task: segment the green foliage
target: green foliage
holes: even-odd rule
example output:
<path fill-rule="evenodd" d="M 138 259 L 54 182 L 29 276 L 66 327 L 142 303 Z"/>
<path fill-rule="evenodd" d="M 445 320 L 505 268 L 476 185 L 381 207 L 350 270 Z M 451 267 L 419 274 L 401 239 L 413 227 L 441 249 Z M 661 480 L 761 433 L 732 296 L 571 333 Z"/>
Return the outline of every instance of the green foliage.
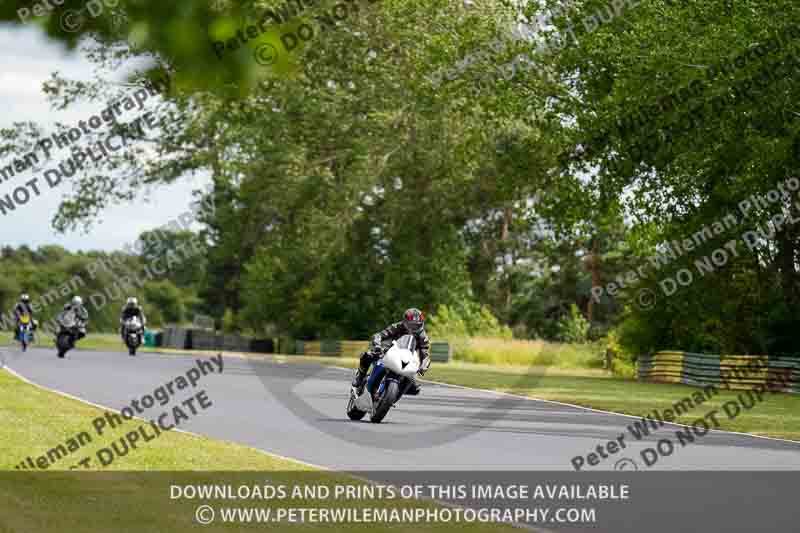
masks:
<path fill-rule="evenodd" d="M 570 45 L 534 52 L 532 43 L 516 42 L 468 66 L 466 61 L 519 18 L 506 2 L 382 1 L 347 22 L 348 31 L 329 32 L 268 68 L 256 68 L 248 46 L 219 61 L 206 41 L 228 35 L 267 4 L 129 1 L 87 22 L 80 34 L 66 34 L 53 13 L 38 20 L 53 38 L 75 45 L 79 36 L 92 34 L 91 59 L 113 74 L 121 62 L 155 58 L 158 67 L 175 66 L 175 87 L 154 112 L 164 132 L 151 142 L 159 158 L 135 143 L 74 180 L 74 191 L 54 221 L 61 230 L 92 221 L 105 206 L 132 199 L 144 186 L 172 183 L 192 171 L 211 173 L 215 208 L 203 211 L 203 259 L 169 273 L 180 294 L 168 288 L 162 320 L 185 317 L 188 311 L 236 317 L 243 327 L 307 338 L 336 337 L 366 338 L 414 305 L 431 314 L 431 331 L 444 337 L 512 337 L 507 324 L 527 337 L 585 343 L 616 326 L 620 346 L 630 355 L 665 348 L 748 353 L 793 353 L 800 320 L 800 228 L 789 224 L 745 249 L 739 236 L 784 214 L 800 218 L 798 202 L 776 202 L 740 214 L 738 204 L 752 194 L 766 194 L 800 166 L 800 124 L 794 107 L 800 93 L 800 72 L 793 67 L 768 76 L 796 53 L 800 8 L 789 0 L 678 2 L 644 0 L 633 7 L 601 0 L 572 3 L 553 22 L 576 37 Z M 39 292 L 80 272 L 95 255 L 70 254 L 56 247 L 33 249 L 3 250 L 0 304 L 9 305 L 20 285 Z M 55 75 L 46 88 L 55 108 L 87 100 L 102 104 L 119 89 L 108 80 L 68 80 Z M 660 269 L 649 266 L 659 244 L 687 238 L 730 213 L 737 215 L 735 226 Z M 737 257 L 664 298 L 660 283 L 731 241 L 739 240 Z M 510 81 L 494 75 L 496 66 L 510 61 L 517 52 L 533 52 L 537 68 L 517 71 Z M 25 124 L 5 133 L 0 153 L 18 152 L 39 138 Z M 459 75 L 436 88 L 425 79 L 432 72 L 456 66 Z M 544 0 L 524 4 L 530 20 L 543 5 L 563 7 L 563 2 Z M 90 293 L 114 282 L 104 272 L 80 291 Z M 788 28 L 795 28 L 777 56 L 768 44 Z M 130 25 L 114 29 L 109 16 L 121 11 Z M 144 261 L 166 261 L 162 251 L 146 248 Z M 643 289 L 657 295 L 653 305 L 638 305 Z M 272 28 L 254 43 L 276 42 L 278 29 Z M 745 66 L 719 69 L 746 51 Z M 753 85 L 750 78 L 767 73 L 769 83 Z M 0 18 L 13 21 L 17 13 L 5 6 Z M 601 24 L 597 13 L 621 10 Z M 614 284 L 595 301 L 591 291 Z M 171 247 L 191 236 L 174 233 Z M 134 269 L 141 258 L 122 258 Z"/>
<path fill-rule="evenodd" d="M 621 326 L 608 332 L 605 345 L 606 355 L 610 360 L 610 370 L 613 374 L 621 377 L 632 378 L 636 377 L 636 369 L 635 365 L 638 354 L 649 352 L 639 350 L 631 339 L 622 339 L 622 336 L 632 334 L 629 330 L 630 326 L 629 322 L 624 322 Z"/>
<path fill-rule="evenodd" d="M 234 312 L 230 309 L 226 309 L 222 319 L 222 328 L 223 332 L 228 333 L 235 333 L 240 331 L 241 327 Z"/>
<path fill-rule="evenodd" d="M 439 339 L 443 340 L 464 338 L 470 336 L 470 332 L 464 319 L 448 306 L 444 305 L 440 305 L 437 309 L 435 314 L 428 317 L 426 326 L 429 336 L 435 339 Z"/>
<path fill-rule="evenodd" d="M 560 76 L 580 78 L 577 98 L 564 102 L 561 111 L 575 117 L 575 138 L 582 148 L 571 152 L 574 166 L 600 169 L 587 180 L 591 188 L 611 197 L 622 197 L 631 224 L 624 239 L 632 253 L 627 269 L 643 268 L 614 298 L 626 305 L 619 331 L 621 344 L 629 351 L 639 353 L 668 348 L 721 353 L 797 353 L 788 333 L 800 326 L 800 318 L 793 310 L 800 304 L 800 273 L 796 259 L 800 250 L 800 227 L 792 223 L 777 231 L 768 231 L 757 247 L 745 246 L 741 234 L 767 225 L 770 218 L 782 213 L 797 218 L 797 196 L 743 213 L 738 205 L 753 194 L 763 195 L 791 176 L 800 162 L 800 124 L 788 109 L 798 97 L 798 68 L 784 68 L 796 52 L 800 11 L 796 2 L 779 1 L 672 3 L 668 6 L 655 0 L 644 2 L 591 32 L 582 24 L 573 24 L 579 44 L 568 49 L 554 61 Z M 684 242 L 706 226 L 731 214 L 736 223 L 661 268 L 651 266 L 660 243 Z M 711 273 L 701 273 L 696 264 L 731 242 L 737 245 L 735 254 Z M 662 284 L 682 268 L 694 275 L 692 282 L 668 295 Z M 593 13 L 603 2 L 583 3 L 559 23 L 562 28 Z M 641 306 L 643 290 L 656 297 Z M 750 52 L 757 47 L 762 54 L 756 59 Z M 786 35 L 777 46 L 773 38 Z"/>
<path fill-rule="evenodd" d="M 513 336 L 510 327 L 502 325 L 486 306 L 473 303 L 466 304 L 462 303 L 458 307 L 445 305 L 438 306 L 435 314 L 429 317 L 426 327 L 431 337 L 437 339 L 458 339 L 468 337 L 476 337 L 493 338 L 510 340 Z"/>
<path fill-rule="evenodd" d="M 150 282 L 146 283 L 144 287 L 145 300 L 149 305 L 154 307 L 159 310 L 163 317 L 163 322 L 166 323 L 176 324 L 184 321 L 186 317 L 185 308 L 181 296 L 181 291 L 169 280 L 161 280 L 163 281 Z"/>
<path fill-rule="evenodd" d="M 563 342 L 570 343 L 587 343 L 590 325 L 576 305 L 572 303 L 569 315 L 564 316 L 558 321 L 557 328 L 558 332 L 556 337 Z"/>
<path fill-rule="evenodd" d="M 36 249 L 4 247 L 0 259 L 0 314 L 8 316 L 22 292 L 27 292 L 31 298 L 36 317 L 43 325 L 51 321 L 75 293 L 82 296 L 90 316 L 89 332 L 117 330 L 120 310 L 128 296 L 137 296 L 142 304 L 150 326 L 157 326 L 169 322 L 182 322 L 186 316 L 186 305 L 197 306 L 197 298 L 192 287 L 182 286 L 167 279 L 147 281 L 140 291 L 135 283 L 128 285 L 126 278 L 146 281 L 145 264 L 140 257 L 120 253 L 90 252 L 73 253 L 56 246 L 47 246 Z"/>
<path fill-rule="evenodd" d="M 180 287 L 198 287 L 203 280 L 205 274 L 207 261 L 202 240 L 194 233 L 190 231 L 176 231 L 162 230 L 160 231 L 146 231 L 139 236 L 139 240 L 143 243 L 141 257 L 144 262 L 149 265 L 157 265 L 158 270 L 166 269 L 170 278 Z M 182 260 L 187 256 L 191 256 L 191 260 Z"/>

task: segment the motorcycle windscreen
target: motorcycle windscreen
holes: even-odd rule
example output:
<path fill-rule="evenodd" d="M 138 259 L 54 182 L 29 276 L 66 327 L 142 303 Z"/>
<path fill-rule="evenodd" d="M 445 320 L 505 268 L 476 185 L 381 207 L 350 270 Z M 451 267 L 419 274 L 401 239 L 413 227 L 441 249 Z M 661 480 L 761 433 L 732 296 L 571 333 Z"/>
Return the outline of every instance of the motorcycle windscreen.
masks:
<path fill-rule="evenodd" d="M 416 341 L 414 335 L 404 335 L 397 340 L 397 347 L 402 349 L 406 349 L 413 352 L 416 348 Z"/>

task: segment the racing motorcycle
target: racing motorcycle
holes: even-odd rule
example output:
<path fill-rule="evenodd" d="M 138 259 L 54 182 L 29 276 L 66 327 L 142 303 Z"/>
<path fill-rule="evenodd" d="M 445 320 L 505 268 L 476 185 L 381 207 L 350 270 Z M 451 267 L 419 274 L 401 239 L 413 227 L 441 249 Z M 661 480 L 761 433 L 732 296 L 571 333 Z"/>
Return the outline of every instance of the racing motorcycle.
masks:
<path fill-rule="evenodd" d="M 143 343 L 143 326 L 141 321 L 136 315 L 124 320 L 123 327 L 125 342 L 129 351 L 129 355 L 135 356 L 137 348 Z"/>
<path fill-rule="evenodd" d="M 59 358 L 64 358 L 66 352 L 74 347 L 81 327 L 81 323 L 74 310 L 67 310 L 62 312 L 57 316 L 56 321 L 60 328 L 56 338 L 56 345 Z"/>
<path fill-rule="evenodd" d="M 32 339 L 32 332 L 33 326 L 31 317 L 28 313 L 20 315 L 19 326 L 17 337 L 21 344 L 23 353 L 25 352 Z"/>
<path fill-rule="evenodd" d="M 374 364 L 367 378 L 363 393 L 358 397 L 356 389 L 351 387 L 350 396 L 347 406 L 347 415 L 352 420 L 360 420 L 369 412 L 371 422 L 379 423 L 384 419 L 388 412 L 409 389 L 414 384 L 414 377 L 420 368 L 420 358 L 416 346 L 416 341 L 413 335 L 405 335 L 394 341 L 382 358 Z"/>

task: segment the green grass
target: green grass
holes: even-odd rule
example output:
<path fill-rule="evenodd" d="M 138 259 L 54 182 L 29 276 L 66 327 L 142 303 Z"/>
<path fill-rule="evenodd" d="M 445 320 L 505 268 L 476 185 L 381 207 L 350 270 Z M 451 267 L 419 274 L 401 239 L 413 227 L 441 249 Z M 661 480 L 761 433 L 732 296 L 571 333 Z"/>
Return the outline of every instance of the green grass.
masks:
<path fill-rule="evenodd" d="M 557 401 L 603 410 L 638 416 L 643 416 L 657 409 L 661 412 L 700 389 L 679 384 L 650 383 L 615 377 L 603 370 L 538 366 L 504 365 L 500 366 L 456 362 L 448 364 L 434 363 L 424 379 L 462 386 L 506 392 L 534 398 Z M 680 423 L 690 424 L 712 410 L 717 409 L 721 429 L 800 441 L 800 396 L 781 393 L 768 393 L 750 410 L 744 411 L 730 421 L 721 406 L 728 401 L 734 401 L 741 392 L 720 390 L 715 396 L 675 420 Z M 355 368 L 356 360 L 325 357 L 280 356 L 288 361 L 311 361 Z"/>
<path fill-rule="evenodd" d="M 143 422 L 131 419 L 114 432 L 92 437 L 93 441 L 58 462 L 46 471 L 16 471 L 15 466 L 27 456 L 35 457 L 81 432 L 93 432 L 91 421 L 103 413 L 97 408 L 29 385 L 0 369 L 0 442 L 4 453 L 0 457 L 0 470 L 12 470 L 0 476 L 0 533 L 23 532 L 47 532 L 96 533 L 109 531 L 138 533 L 184 531 L 199 527 L 194 521 L 194 511 L 200 505 L 256 508 L 327 507 L 433 508 L 433 503 L 416 500 L 311 500 L 304 496 L 292 497 L 292 486 L 323 485 L 332 489 L 337 485 L 364 485 L 362 481 L 329 471 L 317 470 L 296 462 L 279 458 L 245 446 L 170 431 L 116 459 L 109 467 L 65 472 L 79 458 L 93 453 Z M 239 486 L 286 485 L 289 491 L 287 500 L 195 500 L 171 498 L 171 485 L 208 484 Z M 480 532 L 513 531 L 505 526 L 486 524 L 422 524 L 407 525 L 369 524 L 369 531 L 396 532 L 438 531 L 449 533 L 466 530 Z M 285 523 L 265 525 L 274 530 L 305 530 L 365 531 L 367 526 L 350 524 L 291 524 Z M 265 524 L 217 524 L 201 527 L 205 531 L 264 530 Z"/>
<path fill-rule="evenodd" d="M 548 400 L 559 401 L 604 410 L 640 416 L 651 413 L 655 408 L 662 412 L 701 389 L 684 385 L 641 382 L 621 378 L 580 375 L 557 375 L 549 369 L 546 374 L 540 375 L 511 372 L 506 369 L 482 369 L 450 367 L 429 376 L 434 380 L 465 386 L 495 390 Z M 781 393 L 768 393 L 750 410 L 744 411 L 731 420 L 723 411 L 723 403 L 736 400 L 741 391 L 720 390 L 716 395 L 677 418 L 676 422 L 690 424 L 716 408 L 721 429 L 800 441 L 800 396 Z"/>
<path fill-rule="evenodd" d="M 107 446 L 145 422 L 133 419 L 98 437 L 92 427 L 92 420 L 101 415 L 102 411 L 84 403 L 57 395 L 30 385 L 3 370 L 0 373 L 0 440 L 3 444 L 3 452 L 0 456 L 0 470 L 13 470 L 18 463 L 29 456 L 35 458 L 55 446 L 83 431 L 89 432 L 94 440 L 56 463 L 51 469 L 65 470 L 86 456 L 93 456 L 99 448 Z M 165 432 L 155 439 L 142 445 L 135 452 L 117 459 L 103 470 L 307 470 L 310 468 L 291 461 L 286 461 L 244 446 L 176 432 Z M 203 416 L 202 410 L 197 416 Z"/>

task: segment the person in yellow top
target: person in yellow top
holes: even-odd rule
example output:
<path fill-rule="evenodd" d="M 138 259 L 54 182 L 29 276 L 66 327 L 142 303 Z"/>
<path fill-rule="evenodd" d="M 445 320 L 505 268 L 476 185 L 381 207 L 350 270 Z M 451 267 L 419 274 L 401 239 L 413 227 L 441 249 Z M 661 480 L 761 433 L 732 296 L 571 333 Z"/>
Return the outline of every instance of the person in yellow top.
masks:
<path fill-rule="evenodd" d="M 15 326 L 15 338 L 18 338 L 20 327 L 23 322 L 23 317 L 27 316 L 31 324 L 31 332 L 35 331 L 37 323 L 34 317 L 29 295 L 27 293 L 23 293 L 14 308 Z M 33 333 L 31 333 L 31 337 L 33 337 Z"/>

